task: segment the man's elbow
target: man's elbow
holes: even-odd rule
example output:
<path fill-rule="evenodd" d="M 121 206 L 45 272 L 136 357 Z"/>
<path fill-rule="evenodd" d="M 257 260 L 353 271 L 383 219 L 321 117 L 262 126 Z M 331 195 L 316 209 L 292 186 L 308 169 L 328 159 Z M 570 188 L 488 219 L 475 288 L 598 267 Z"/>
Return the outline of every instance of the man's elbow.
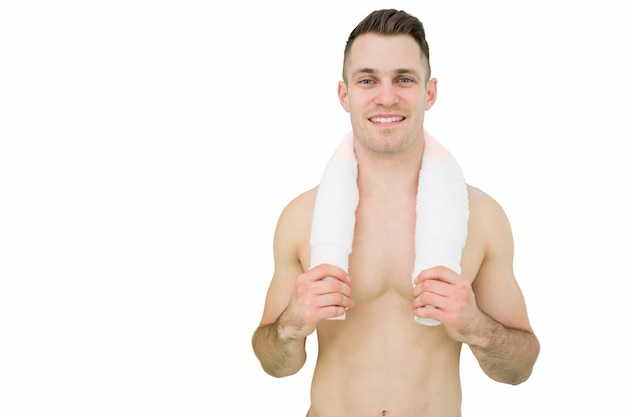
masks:
<path fill-rule="evenodd" d="M 294 369 L 282 369 L 265 365 L 265 364 L 261 363 L 261 365 L 264 371 L 269 375 L 275 378 L 282 378 L 290 376 L 296 374 L 300 368 Z"/>
<path fill-rule="evenodd" d="M 276 378 L 281 378 L 290 376 L 295 374 L 304 366 L 304 361 L 301 363 L 296 363 L 289 365 L 287 360 L 278 360 L 278 361 L 274 358 L 263 360 L 262 355 L 256 354 L 259 361 L 263 370 L 269 375 Z"/>
<path fill-rule="evenodd" d="M 526 359 L 516 370 L 507 374 L 507 376 L 499 380 L 495 378 L 492 378 L 501 382 L 515 386 L 520 384 L 528 380 L 532 374 L 534 367 L 539 355 L 540 349 L 540 345 L 538 339 L 535 337 L 532 344 L 527 351 L 528 355 Z"/>
<path fill-rule="evenodd" d="M 525 367 L 521 369 L 510 370 L 505 372 L 486 372 L 487 375 L 493 380 L 500 383 L 516 386 L 528 380 L 532 373 L 532 366 L 528 367 Z"/>
<path fill-rule="evenodd" d="M 286 354 L 281 355 L 275 350 L 265 345 L 257 339 L 258 332 L 254 335 L 252 343 L 253 351 L 259 362 L 263 370 L 269 375 L 276 378 L 282 378 L 296 374 L 303 366 L 306 360 L 306 351 L 304 354 L 302 360 L 295 360 Z"/>

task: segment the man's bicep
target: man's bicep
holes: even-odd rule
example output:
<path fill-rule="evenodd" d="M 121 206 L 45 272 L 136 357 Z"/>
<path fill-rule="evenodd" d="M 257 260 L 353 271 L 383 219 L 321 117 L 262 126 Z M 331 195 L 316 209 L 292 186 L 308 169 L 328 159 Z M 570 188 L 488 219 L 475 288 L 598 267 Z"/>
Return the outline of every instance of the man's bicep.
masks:
<path fill-rule="evenodd" d="M 486 235 L 485 254 L 483 262 L 474 281 L 473 286 L 477 304 L 481 310 L 504 325 L 508 327 L 526 330 L 531 330 L 524 298 L 520 287 L 515 277 L 513 269 L 513 238 L 511 228 L 505 213 L 497 203 L 492 202 L 489 212 L 489 224 L 487 228 L 490 232 Z"/>
<path fill-rule="evenodd" d="M 473 287 L 478 307 L 485 313 L 499 322 L 508 327 L 525 330 L 531 330 L 524 298 L 518 283 L 511 270 L 503 265 L 500 266 L 486 262 L 481 268 L 478 275 L 474 281 Z"/>

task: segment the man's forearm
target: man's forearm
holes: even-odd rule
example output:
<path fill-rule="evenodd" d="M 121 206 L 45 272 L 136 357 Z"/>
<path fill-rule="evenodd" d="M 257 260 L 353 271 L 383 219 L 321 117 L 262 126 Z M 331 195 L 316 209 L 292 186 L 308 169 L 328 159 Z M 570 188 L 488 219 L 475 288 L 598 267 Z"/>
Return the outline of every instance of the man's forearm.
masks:
<path fill-rule="evenodd" d="M 493 319 L 489 318 L 487 326 L 483 327 L 479 338 L 480 342 L 469 345 L 484 372 L 494 380 L 509 384 L 516 385 L 525 381 L 529 378 L 539 353 L 540 347 L 538 340 L 533 333 L 523 330 L 507 328 Z"/>
<path fill-rule="evenodd" d="M 279 320 L 275 322 L 267 325 L 261 326 L 255 331 L 252 342 L 254 351 L 264 370 L 270 375 L 277 377 L 282 377 L 294 374 L 300 370 L 306 361 L 305 338 L 299 339 L 287 337 L 283 334 Z"/>

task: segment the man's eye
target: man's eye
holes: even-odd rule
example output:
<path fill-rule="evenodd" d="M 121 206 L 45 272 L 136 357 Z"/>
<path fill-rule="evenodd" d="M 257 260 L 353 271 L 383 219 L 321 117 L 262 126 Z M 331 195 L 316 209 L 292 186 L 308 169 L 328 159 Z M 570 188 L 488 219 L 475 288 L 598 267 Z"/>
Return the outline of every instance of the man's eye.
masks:
<path fill-rule="evenodd" d="M 362 79 L 364 80 L 360 80 L 359 83 L 362 84 L 368 85 L 373 83 L 373 80 L 369 79 Z"/>
<path fill-rule="evenodd" d="M 399 79 L 399 82 L 402 83 L 408 83 L 412 82 L 412 79 L 407 77 L 403 77 Z"/>

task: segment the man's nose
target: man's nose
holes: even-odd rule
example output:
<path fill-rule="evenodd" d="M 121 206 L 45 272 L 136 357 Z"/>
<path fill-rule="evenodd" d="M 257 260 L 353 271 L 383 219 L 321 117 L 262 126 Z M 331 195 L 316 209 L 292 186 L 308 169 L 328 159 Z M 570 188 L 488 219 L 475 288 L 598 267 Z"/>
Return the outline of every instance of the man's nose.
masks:
<path fill-rule="evenodd" d="M 399 100 L 397 92 L 394 85 L 391 83 L 380 83 L 375 100 L 376 104 L 387 107 L 390 107 L 396 104 Z"/>

